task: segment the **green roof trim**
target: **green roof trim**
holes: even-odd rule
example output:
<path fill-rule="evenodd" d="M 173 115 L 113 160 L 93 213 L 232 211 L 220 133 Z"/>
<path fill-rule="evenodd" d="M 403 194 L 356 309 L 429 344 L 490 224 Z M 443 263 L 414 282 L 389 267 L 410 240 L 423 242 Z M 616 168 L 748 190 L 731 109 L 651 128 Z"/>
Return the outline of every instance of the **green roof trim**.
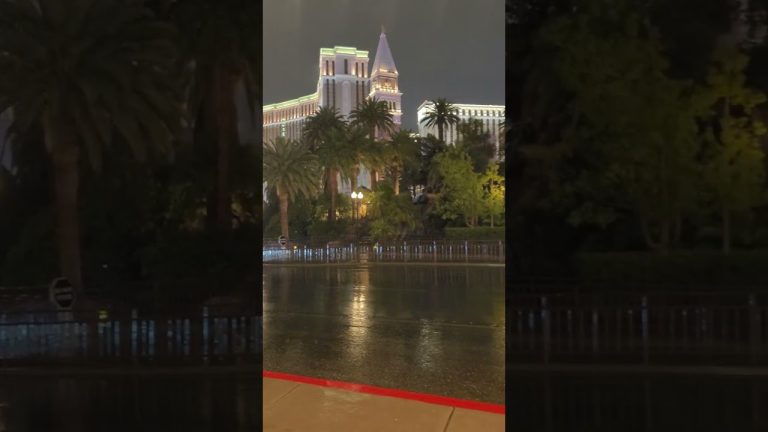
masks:
<path fill-rule="evenodd" d="M 332 56 L 339 54 L 348 55 L 354 55 L 359 58 L 368 58 L 368 51 L 364 50 L 359 50 L 353 47 L 336 46 L 333 48 L 320 48 L 320 55 L 323 56 L 323 55 Z"/>
<path fill-rule="evenodd" d="M 295 105 L 301 104 L 307 102 L 316 101 L 318 98 L 317 93 L 313 93 L 313 94 L 290 100 L 273 104 L 263 106 L 263 111 L 285 108 Z"/>

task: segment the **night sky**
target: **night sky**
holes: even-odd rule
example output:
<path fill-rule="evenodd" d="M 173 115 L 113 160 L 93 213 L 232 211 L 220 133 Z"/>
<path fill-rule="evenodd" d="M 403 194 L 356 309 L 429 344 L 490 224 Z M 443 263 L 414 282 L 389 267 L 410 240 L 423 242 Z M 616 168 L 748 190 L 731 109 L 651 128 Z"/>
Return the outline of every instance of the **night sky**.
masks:
<path fill-rule="evenodd" d="M 318 75 L 317 63 L 320 47 L 350 46 L 369 51 L 369 66 L 373 64 L 381 27 L 385 26 L 388 40 L 399 75 L 399 87 L 403 95 L 403 127 L 417 131 L 416 109 L 423 100 L 444 97 L 453 102 L 504 105 L 504 0 L 264 0 L 264 104 L 270 104 L 311 94 L 316 90 Z"/>

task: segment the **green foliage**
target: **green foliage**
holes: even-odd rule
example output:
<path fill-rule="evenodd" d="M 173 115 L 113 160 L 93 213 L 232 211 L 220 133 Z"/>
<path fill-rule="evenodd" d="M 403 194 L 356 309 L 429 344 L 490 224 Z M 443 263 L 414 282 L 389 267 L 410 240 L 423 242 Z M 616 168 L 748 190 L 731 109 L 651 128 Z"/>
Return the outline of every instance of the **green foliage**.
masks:
<path fill-rule="evenodd" d="M 342 239 L 348 231 L 351 222 L 347 219 L 339 219 L 334 221 L 320 220 L 316 220 L 309 226 L 308 231 L 311 241 L 318 242 L 323 242 L 336 241 Z"/>
<path fill-rule="evenodd" d="M 766 133 L 765 125 L 754 117 L 754 112 L 757 106 L 766 101 L 766 96 L 762 93 L 745 86 L 746 78 L 744 72 L 748 62 L 747 56 L 733 49 L 720 48 L 713 55 L 713 65 L 707 80 L 708 87 L 702 91 L 702 97 L 714 109 L 703 118 L 713 124 L 703 136 L 705 146 L 703 160 L 703 172 L 708 194 L 713 202 L 711 207 L 723 217 L 724 247 L 727 253 L 730 246 L 730 213 L 744 213 L 766 202 L 764 152 L 760 147 L 759 139 Z"/>
<path fill-rule="evenodd" d="M 674 290 L 707 291 L 705 290 L 736 291 L 741 285 L 750 290 L 768 283 L 768 271 L 764 264 L 768 256 L 767 250 L 735 251 L 729 255 L 725 255 L 716 250 L 701 250 L 699 251 L 676 251 L 665 254 L 660 254 L 640 252 L 579 254 L 575 260 L 579 278 L 587 284 L 594 282 L 605 286 L 609 291 L 650 290 L 670 291 Z"/>
<path fill-rule="evenodd" d="M 483 131 L 483 121 L 476 119 L 471 119 L 465 122 L 459 123 L 457 128 L 461 139 L 456 142 L 456 146 L 466 152 L 472 161 L 473 165 L 473 169 L 477 172 L 484 172 L 491 162 L 495 155 L 495 145 L 491 140 L 491 136 L 489 132 Z"/>
<path fill-rule="evenodd" d="M 504 177 L 499 174 L 499 167 L 495 164 L 491 164 L 486 170 L 480 180 L 484 190 L 483 194 L 485 215 L 491 222 L 491 227 L 495 224 L 503 224 L 503 218 L 505 207 L 505 182 Z"/>
<path fill-rule="evenodd" d="M 430 101 L 432 104 L 426 115 L 422 118 L 422 122 L 428 127 L 436 126 L 438 129 L 438 138 L 440 141 L 444 141 L 444 132 L 447 126 L 455 125 L 459 123 L 458 110 L 455 106 L 444 98 L 438 98 L 440 99 Z"/>
<path fill-rule="evenodd" d="M 230 284 L 253 271 L 253 264 L 260 251 L 262 242 L 260 229 L 253 225 L 243 225 L 235 229 L 227 236 L 214 236 L 204 232 L 168 231 L 161 234 L 158 239 L 141 251 L 142 267 L 145 277 L 151 280 L 160 281 L 186 280 L 191 282 L 197 280 L 207 283 L 219 283 L 223 287 L 231 288 Z"/>
<path fill-rule="evenodd" d="M 370 131 L 369 138 L 373 140 L 377 137 L 373 133 L 374 129 L 383 132 L 388 132 L 392 131 L 394 127 L 394 123 L 387 103 L 374 97 L 370 99 L 364 99 L 357 108 L 350 113 L 350 118 L 352 125 L 358 126 Z"/>
<path fill-rule="evenodd" d="M 473 226 L 477 224 L 477 218 L 482 214 L 484 205 L 483 200 L 483 187 L 480 175 L 474 172 L 471 161 L 468 155 L 459 149 L 452 147 L 435 157 L 435 167 L 442 180 L 442 186 L 436 210 L 445 220 L 453 220 L 462 219 L 466 225 Z"/>
<path fill-rule="evenodd" d="M 561 157 L 578 164 L 580 169 L 570 174 L 571 180 L 559 179 L 560 188 L 553 200 L 570 203 L 571 210 L 568 219 L 575 224 L 608 224 L 621 212 L 632 212 L 641 222 L 649 246 L 664 249 L 670 246 L 672 227 L 676 220 L 690 213 L 694 207 L 697 147 L 695 114 L 697 108 L 690 96 L 691 90 L 688 84 L 672 80 L 665 76 L 666 65 L 656 31 L 630 1 L 615 3 L 589 1 L 574 14 L 553 20 L 541 33 L 541 43 L 557 52 L 556 70 L 564 86 L 573 96 L 569 106 L 570 123 L 563 135 Z"/>
<path fill-rule="evenodd" d="M 353 171 L 353 167 L 357 161 L 360 153 L 366 151 L 357 146 L 362 145 L 360 141 L 350 139 L 350 133 L 346 127 L 329 129 L 321 133 L 320 138 L 319 145 L 315 148 L 314 153 L 318 157 L 318 161 L 325 171 L 325 179 L 326 185 L 331 180 L 329 176 L 340 174 L 344 177 L 349 177 Z M 338 193 L 338 184 L 333 191 L 327 191 L 327 193 Z"/>
<path fill-rule="evenodd" d="M 316 155 L 311 153 L 307 147 L 297 141 L 287 141 L 281 137 L 264 145 L 263 154 L 263 166 L 264 180 L 267 184 L 267 187 L 276 190 L 280 208 L 281 234 L 289 238 L 290 233 L 288 217 L 288 209 L 289 203 L 295 200 L 298 196 L 311 197 L 319 190 L 319 176 L 320 170 L 319 159 Z"/>
<path fill-rule="evenodd" d="M 370 233 L 377 240 L 401 240 L 407 235 L 413 232 L 418 228 L 419 222 L 415 206 L 407 194 L 395 195 L 394 191 L 389 183 L 386 182 L 381 184 L 378 190 L 374 192 L 369 205 L 369 215 L 372 220 L 370 227 Z"/>
<path fill-rule="evenodd" d="M 331 130 L 340 130 L 345 127 L 345 123 L 342 117 L 336 109 L 327 106 L 321 108 L 316 112 L 305 120 L 303 135 L 305 140 L 309 146 L 313 152 L 321 143 L 323 136 Z"/>
<path fill-rule="evenodd" d="M 308 151 L 307 147 L 296 141 L 287 141 L 283 138 L 279 138 L 274 141 L 265 143 L 263 153 L 263 166 L 264 180 L 270 188 L 276 189 L 279 198 L 283 194 L 290 202 L 300 195 L 311 197 L 316 193 L 319 185 L 318 177 L 319 171 L 319 158 Z"/>
<path fill-rule="evenodd" d="M 42 119 L 46 132 L 46 142 L 49 152 L 55 150 L 54 139 L 62 145 L 72 145 L 65 140 L 81 145 L 95 171 L 100 171 L 105 149 L 110 147 L 115 135 L 129 146 L 137 159 L 142 160 L 154 151 L 164 156 L 173 156 L 172 136 L 179 131 L 181 110 L 180 93 L 170 76 L 178 55 L 175 42 L 176 33 L 173 27 L 145 13 L 142 3 L 107 0 L 95 2 L 78 0 L 64 8 L 49 0 L 39 1 L 39 10 L 31 0 L 14 1 L 2 0 L 0 5 L 0 50 L 5 54 L 0 60 L 0 113 L 13 106 L 13 134 L 20 135 L 27 133 L 33 123 Z"/>
<path fill-rule="evenodd" d="M 321 195 L 313 200 L 312 215 L 313 220 L 327 220 L 327 216 L 330 205 L 330 197 L 327 195 Z M 345 194 L 338 193 L 340 194 L 336 194 L 336 211 L 338 217 L 345 218 L 352 217 L 352 211 L 353 209 L 351 197 Z"/>
<path fill-rule="evenodd" d="M 392 181 L 396 194 L 400 194 L 401 177 L 406 167 L 414 167 L 418 161 L 419 153 L 419 145 L 417 141 L 411 137 L 411 131 L 405 129 L 397 132 L 390 137 L 390 140 L 385 143 L 383 152 L 385 163 L 388 168 L 387 174 Z"/>
<path fill-rule="evenodd" d="M 445 236 L 447 239 L 458 240 L 505 240 L 505 235 L 506 229 L 503 227 L 491 227 L 480 226 L 476 227 L 445 227 Z"/>

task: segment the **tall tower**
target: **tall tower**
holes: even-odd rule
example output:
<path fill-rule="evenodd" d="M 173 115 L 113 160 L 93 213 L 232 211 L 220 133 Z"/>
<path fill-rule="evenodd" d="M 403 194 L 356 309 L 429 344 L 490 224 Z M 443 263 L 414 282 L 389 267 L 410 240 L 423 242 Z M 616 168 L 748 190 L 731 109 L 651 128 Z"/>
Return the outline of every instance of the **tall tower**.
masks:
<path fill-rule="evenodd" d="M 368 52 L 351 47 L 337 46 L 333 48 L 321 48 L 319 60 L 319 76 L 317 88 L 319 107 L 331 107 L 335 109 L 346 118 L 364 99 L 368 89 Z"/>
<path fill-rule="evenodd" d="M 382 28 L 370 77 L 371 79 L 369 98 L 376 98 L 388 104 L 395 124 L 395 129 L 399 130 L 401 123 L 401 98 L 402 94 L 399 90 L 398 81 L 398 73 L 389 46 L 383 26 Z M 386 138 L 383 133 L 377 132 L 377 138 Z"/>

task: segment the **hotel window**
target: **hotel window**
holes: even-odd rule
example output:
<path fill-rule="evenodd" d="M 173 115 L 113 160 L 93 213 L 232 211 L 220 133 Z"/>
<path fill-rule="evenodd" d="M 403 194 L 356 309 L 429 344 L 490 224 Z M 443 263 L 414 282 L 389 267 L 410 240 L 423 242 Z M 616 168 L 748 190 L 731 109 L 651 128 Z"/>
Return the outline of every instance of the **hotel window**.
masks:
<path fill-rule="evenodd" d="M 334 76 L 336 72 L 335 67 L 335 60 L 331 61 L 332 76 L 333 74 Z"/>
<path fill-rule="evenodd" d="M 348 74 L 348 59 L 344 59 L 344 73 L 345 75 Z"/>
<path fill-rule="evenodd" d="M 329 75 L 329 64 L 328 60 L 325 60 L 325 71 L 324 75 Z"/>
<path fill-rule="evenodd" d="M 355 75 L 358 76 L 359 76 L 358 71 L 358 67 L 359 63 L 357 61 L 355 64 Z"/>

